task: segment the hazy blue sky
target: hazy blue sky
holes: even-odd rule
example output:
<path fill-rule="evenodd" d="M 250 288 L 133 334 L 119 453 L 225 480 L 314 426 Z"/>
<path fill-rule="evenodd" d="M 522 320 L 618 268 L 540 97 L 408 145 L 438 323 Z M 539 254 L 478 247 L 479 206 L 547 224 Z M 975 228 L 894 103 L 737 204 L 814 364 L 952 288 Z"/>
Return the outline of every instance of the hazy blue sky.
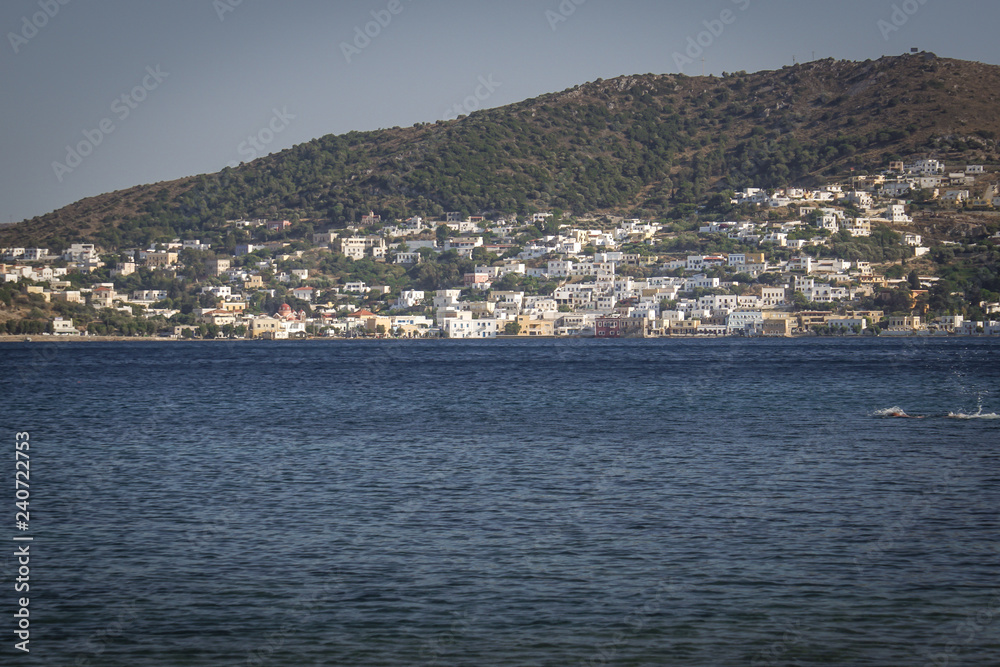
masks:
<path fill-rule="evenodd" d="M 694 75 L 707 72 L 772 69 L 814 57 L 859 60 L 903 53 L 915 46 L 948 57 L 1000 64 L 996 30 L 1000 22 L 1000 3 L 993 0 L 360 0 L 4 0 L 0 6 L 0 114 L 0 221 L 19 220 L 48 212 L 84 197 L 140 184 L 217 171 L 226 165 L 329 134 L 433 121 L 476 106 L 497 106 L 620 74 L 683 72 Z M 88 155 L 68 155 L 67 145 Z"/>

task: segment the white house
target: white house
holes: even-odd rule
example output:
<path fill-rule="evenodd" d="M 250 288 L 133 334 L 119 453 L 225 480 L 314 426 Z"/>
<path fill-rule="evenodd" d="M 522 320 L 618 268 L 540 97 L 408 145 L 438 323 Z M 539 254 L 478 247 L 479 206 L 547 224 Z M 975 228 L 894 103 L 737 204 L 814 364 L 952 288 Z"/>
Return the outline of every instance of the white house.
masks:
<path fill-rule="evenodd" d="M 438 290 L 433 300 L 433 305 L 435 309 L 450 308 L 455 308 L 459 302 L 461 290 Z"/>
<path fill-rule="evenodd" d="M 56 335 L 70 335 L 79 334 L 79 331 L 75 327 L 71 319 L 64 319 L 60 317 L 56 317 L 52 323 L 53 333 Z"/>
<path fill-rule="evenodd" d="M 859 326 L 861 330 L 867 329 L 867 321 L 863 318 L 858 318 L 839 317 L 827 319 L 826 324 L 831 327 L 843 327 L 849 330 L 856 326 Z"/>
<path fill-rule="evenodd" d="M 43 259 L 48 256 L 48 249 L 44 248 L 25 248 L 23 258 L 24 261 L 37 261 Z M 96 261 L 97 257 L 95 253 L 92 259 Z"/>
<path fill-rule="evenodd" d="M 550 260 L 547 264 L 547 275 L 551 277 L 567 277 L 575 274 L 574 271 L 574 262 L 568 261 Z"/>
<path fill-rule="evenodd" d="M 761 302 L 763 306 L 772 306 L 783 305 L 785 302 L 785 293 L 786 291 L 784 287 L 762 287 Z"/>
<path fill-rule="evenodd" d="M 872 195 L 870 193 L 862 191 L 850 191 L 847 196 L 847 201 L 862 209 L 868 209 L 873 207 L 874 203 Z"/>
<path fill-rule="evenodd" d="M 94 260 L 98 259 L 98 257 L 94 244 L 86 244 L 74 243 L 64 252 L 62 258 L 68 261 L 75 262 Z"/>
<path fill-rule="evenodd" d="M 763 321 L 763 313 L 758 310 L 736 310 L 731 312 L 727 315 L 726 322 L 726 326 L 727 334 L 741 333 L 746 331 L 747 325 L 753 323 L 759 323 Z"/>
<path fill-rule="evenodd" d="M 921 176 L 915 179 L 915 187 L 919 189 L 932 189 L 940 187 L 944 184 L 944 178 L 941 176 Z"/>
<path fill-rule="evenodd" d="M 940 326 L 946 330 L 951 331 L 959 330 L 963 326 L 964 318 L 962 315 L 950 315 L 948 316 L 943 316 L 938 319 Z"/>
<path fill-rule="evenodd" d="M 714 289 L 720 287 L 720 278 L 709 278 L 703 275 L 699 276 L 694 276 L 687 280 L 684 286 L 685 290 L 689 291 L 696 288 Z"/>
<path fill-rule="evenodd" d="M 887 207 L 886 213 L 886 217 L 889 221 L 899 223 L 905 223 L 912 222 L 912 217 L 905 214 L 905 206 L 901 204 L 892 204 Z"/>
<path fill-rule="evenodd" d="M 222 298 L 227 298 L 232 296 L 232 287 L 227 285 L 223 286 L 203 286 L 201 292 L 204 293 L 210 293 Z"/>
<path fill-rule="evenodd" d="M 701 270 L 704 264 L 704 256 L 688 256 L 684 268 L 689 271 L 694 271 Z"/>
<path fill-rule="evenodd" d="M 841 221 L 840 225 L 841 229 L 848 231 L 854 237 L 865 237 L 871 235 L 871 220 L 868 218 L 854 218 Z"/>
<path fill-rule="evenodd" d="M 418 305 L 424 301 L 425 295 L 424 291 L 416 290 L 403 290 L 394 305 L 398 308 L 404 309 L 413 307 Z"/>
<path fill-rule="evenodd" d="M 895 198 L 903 195 L 909 192 L 915 184 L 911 179 L 906 181 L 896 182 L 887 182 L 882 185 L 881 192 L 882 196 L 891 197 Z"/>
<path fill-rule="evenodd" d="M 237 244 L 235 247 L 234 253 L 237 257 L 246 255 L 264 247 L 258 244 Z"/>
<path fill-rule="evenodd" d="M 303 287 L 298 287 L 292 290 L 293 297 L 312 303 L 314 297 L 317 293 L 317 290 L 312 287 L 307 286 Z"/>
<path fill-rule="evenodd" d="M 398 252 L 394 255 L 393 264 L 418 264 L 421 260 L 421 253 L 413 251 L 415 252 Z"/>
<path fill-rule="evenodd" d="M 737 306 L 737 295 L 710 295 L 699 298 L 697 304 L 697 308 L 706 309 L 714 311 L 723 310 L 734 310 Z"/>
<path fill-rule="evenodd" d="M 483 245 L 482 237 L 458 237 L 449 239 L 445 243 L 445 250 L 456 250 L 459 254 L 467 257 L 471 256 L 473 249 Z"/>
<path fill-rule="evenodd" d="M 816 223 L 817 227 L 821 229 L 825 229 L 831 232 L 835 232 L 839 230 L 840 223 L 843 219 L 843 217 L 833 214 L 825 214 L 818 217 Z"/>
<path fill-rule="evenodd" d="M 916 161 L 910 166 L 909 171 L 924 174 L 943 173 L 945 169 L 945 165 L 940 161 L 933 159 L 922 159 Z"/>
<path fill-rule="evenodd" d="M 813 271 L 814 259 L 807 255 L 800 255 L 789 260 L 787 267 L 789 271 L 801 271 L 807 274 L 811 273 Z"/>
<path fill-rule="evenodd" d="M 970 194 L 968 190 L 947 190 L 942 198 L 943 202 L 959 204 L 969 199 Z"/>
<path fill-rule="evenodd" d="M 472 312 L 465 311 L 450 314 L 444 318 L 443 329 L 449 338 L 462 339 L 470 339 L 495 338 L 497 334 L 497 320 L 492 318 L 483 318 L 475 319 Z"/>

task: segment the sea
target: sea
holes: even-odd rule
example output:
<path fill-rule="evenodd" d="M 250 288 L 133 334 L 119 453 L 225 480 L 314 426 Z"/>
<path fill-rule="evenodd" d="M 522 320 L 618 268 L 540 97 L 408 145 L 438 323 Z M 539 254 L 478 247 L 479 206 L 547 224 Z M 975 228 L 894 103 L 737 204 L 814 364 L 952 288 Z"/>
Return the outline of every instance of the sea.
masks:
<path fill-rule="evenodd" d="M 0 664 L 46 666 L 389 665 L 998 665 L 1000 649 L 1000 340 L 988 338 L 844 338 L 797 339 L 171 342 L 29 342 L 0 344 L 3 531 Z M 30 521 L 15 524 L 17 442 L 30 442 Z"/>

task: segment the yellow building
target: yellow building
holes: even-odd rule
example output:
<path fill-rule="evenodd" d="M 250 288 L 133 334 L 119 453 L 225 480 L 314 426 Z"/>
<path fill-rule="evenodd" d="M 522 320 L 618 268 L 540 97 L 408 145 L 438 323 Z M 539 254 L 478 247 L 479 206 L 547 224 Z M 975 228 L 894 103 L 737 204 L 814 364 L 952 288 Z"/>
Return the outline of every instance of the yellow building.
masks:
<path fill-rule="evenodd" d="M 118 295 L 114 289 L 106 287 L 97 287 L 92 292 L 90 298 L 90 304 L 96 308 L 108 308 L 113 307 L 114 302 Z"/>
<path fill-rule="evenodd" d="M 214 276 L 218 276 L 231 268 L 231 259 L 223 257 L 211 258 L 213 259 L 206 260 L 205 264 L 208 271 Z"/>
<path fill-rule="evenodd" d="M 166 251 L 147 252 L 146 259 L 146 267 L 159 268 L 175 265 L 178 260 L 178 253 Z"/>
<path fill-rule="evenodd" d="M 52 293 L 51 298 L 52 300 L 63 301 L 70 303 L 83 303 L 84 301 L 79 290 L 69 290 L 65 291 L 57 291 Z"/>
<path fill-rule="evenodd" d="M 280 332 L 284 332 L 283 322 L 277 319 L 269 317 L 259 317 L 253 319 L 250 330 L 252 338 L 277 338 Z"/>
<path fill-rule="evenodd" d="M 762 324 L 762 336 L 791 336 L 793 319 L 788 318 L 777 318 L 773 319 L 765 319 Z"/>
<path fill-rule="evenodd" d="M 814 326 L 820 326 L 825 325 L 828 319 L 835 316 L 831 311 L 801 311 L 797 313 L 798 325 L 800 330 L 808 331 Z"/>
<path fill-rule="evenodd" d="M 666 330 L 669 335 L 692 335 L 696 333 L 699 326 L 701 326 L 701 321 L 697 319 L 691 320 L 673 320 L 669 321 L 669 326 Z"/>
<path fill-rule="evenodd" d="M 536 320 L 527 315 L 521 315 L 517 317 L 517 323 L 520 325 L 519 336 L 554 336 L 554 322 L 550 320 Z"/>
<path fill-rule="evenodd" d="M 887 280 L 884 275 L 873 274 L 871 275 L 861 275 L 856 278 L 861 285 L 873 287 L 882 287 L 884 288 L 888 286 Z"/>
<path fill-rule="evenodd" d="M 913 331 L 921 329 L 921 321 L 919 316 L 909 315 L 911 316 L 890 316 L 888 319 L 888 331 Z"/>
<path fill-rule="evenodd" d="M 384 333 L 388 333 L 392 331 L 392 319 L 389 317 L 374 315 L 367 318 L 364 321 L 366 331 L 370 333 L 376 333 L 378 326 L 382 325 Z"/>
<path fill-rule="evenodd" d="M 205 312 L 198 316 L 198 321 L 208 324 L 214 324 L 219 326 L 223 326 L 227 324 L 235 324 L 235 315 L 231 312 L 220 310 L 215 310 L 213 311 Z"/>

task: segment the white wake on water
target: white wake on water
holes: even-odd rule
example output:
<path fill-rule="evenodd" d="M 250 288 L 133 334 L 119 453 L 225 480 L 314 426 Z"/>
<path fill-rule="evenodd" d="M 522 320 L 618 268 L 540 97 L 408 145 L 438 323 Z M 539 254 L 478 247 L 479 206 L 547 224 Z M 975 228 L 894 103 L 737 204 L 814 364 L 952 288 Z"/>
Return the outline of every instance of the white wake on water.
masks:
<path fill-rule="evenodd" d="M 959 412 L 949 412 L 947 416 L 950 418 L 961 419 L 1000 419 L 1000 415 L 994 412 L 984 414 L 981 410 L 976 413 L 970 414 Z"/>
<path fill-rule="evenodd" d="M 880 417 L 897 417 L 901 416 L 906 417 L 910 416 L 900 407 L 896 405 L 892 407 L 876 410 L 869 416 Z"/>
<path fill-rule="evenodd" d="M 983 413 L 983 394 L 989 392 L 979 392 L 977 396 L 977 410 L 975 413 L 955 412 L 949 412 L 948 417 L 958 419 L 1000 419 L 1000 415 L 994 412 L 987 413 Z"/>
<path fill-rule="evenodd" d="M 984 413 L 980 405 L 979 408 L 975 413 L 968 413 L 960 411 L 956 412 L 949 412 L 946 416 L 947 418 L 968 420 L 977 419 L 988 419 L 986 420 L 1000 419 L 1000 414 L 993 412 Z M 907 413 L 899 406 L 894 406 L 873 411 L 869 416 L 876 417 L 895 417 L 916 418 L 920 419 L 926 417 L 923 415 L 911 415 Z"/>

